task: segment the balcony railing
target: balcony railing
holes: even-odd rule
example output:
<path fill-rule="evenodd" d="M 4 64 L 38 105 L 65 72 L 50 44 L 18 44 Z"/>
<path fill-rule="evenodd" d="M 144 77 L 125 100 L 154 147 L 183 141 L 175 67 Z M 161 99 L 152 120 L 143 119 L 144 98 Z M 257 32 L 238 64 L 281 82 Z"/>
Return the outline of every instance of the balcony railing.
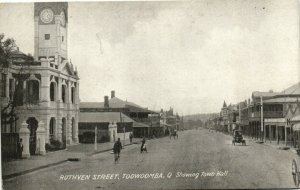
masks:
<path fill-rule="evenodd" d="M 263 114 L 264 118 L 280 118 L 284 117 L 283 115 L 283 111 L 264 111 Z M 256 112 L 252 113 L 250 112 L 248 116 L 251 117 L 258 117 L 262 116 L 260 114 L 260 112 Z"/>
<path fill-rule="evenodd" d="M 283 116 L 283 111 L 264 111 L 264 117 L 269 118 L 282 118 Z"/>
<path fill-rule="evenodd" d="M 149 125 L 155 125 L 160 123 L 160 120 L 158 119 L 142 118 L 131 118 L 137 122 L 143 123 Z"/>

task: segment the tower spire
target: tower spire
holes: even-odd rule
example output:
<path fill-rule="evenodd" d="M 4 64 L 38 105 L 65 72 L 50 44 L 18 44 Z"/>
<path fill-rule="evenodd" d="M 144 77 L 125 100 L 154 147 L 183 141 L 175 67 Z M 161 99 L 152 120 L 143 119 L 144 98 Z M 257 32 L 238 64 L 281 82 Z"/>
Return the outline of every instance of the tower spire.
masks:
<path fill-rule="evenodd" d="M 223 108 L 227 107 L 227 104 L 226 103 L 224 99 Z"/>

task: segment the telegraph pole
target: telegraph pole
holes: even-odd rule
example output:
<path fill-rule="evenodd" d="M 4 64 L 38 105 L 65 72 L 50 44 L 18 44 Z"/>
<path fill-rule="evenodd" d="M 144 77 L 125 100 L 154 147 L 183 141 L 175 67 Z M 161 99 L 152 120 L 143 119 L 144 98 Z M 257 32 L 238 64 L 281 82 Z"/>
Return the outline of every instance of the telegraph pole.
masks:
<path fill-rule="evenodd" d="M 123 126 L 122 119 L 122 114 L 121 116 L 122 112 L 120 112 L 120 119 L 121 127 L 123 127 L 123 132 L 124 136 L 123 143 L 123 147 L 125 144 L 125 126 Z"/>
<path fill-rule="evenodd" d="M 97 126 L 95 126 L 95 133 L 94 146 L 94 150 L 97 151 Z"/>
<path fill-rule="evenodd" d="M 265 139 L 265 134 L 266 136 L 265 132 L 263 120 L 263 100 L 262 96 L 260 97 L 261 101 L 261 133 L 262 131 L 264 136 L 260 135 L 263 142 Z"/>

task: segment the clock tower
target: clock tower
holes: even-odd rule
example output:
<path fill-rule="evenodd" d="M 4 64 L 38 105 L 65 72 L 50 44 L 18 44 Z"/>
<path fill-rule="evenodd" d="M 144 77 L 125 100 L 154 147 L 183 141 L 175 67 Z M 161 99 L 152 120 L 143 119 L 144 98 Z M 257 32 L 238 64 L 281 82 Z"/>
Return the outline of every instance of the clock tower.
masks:
<path fill-rule="evenodd" d="M 52 63 L 59 65 L 64 60 L 68 59 L 67 46 L 68 21 L 68 2 L 40 2 L 38 3 L 34 3 L 34 28 L 35 26 L 34 35 L 35 39 L 34 46 L 34 56 L 37 61 L 43 58 L 47 58 L 51 60 Z"/>

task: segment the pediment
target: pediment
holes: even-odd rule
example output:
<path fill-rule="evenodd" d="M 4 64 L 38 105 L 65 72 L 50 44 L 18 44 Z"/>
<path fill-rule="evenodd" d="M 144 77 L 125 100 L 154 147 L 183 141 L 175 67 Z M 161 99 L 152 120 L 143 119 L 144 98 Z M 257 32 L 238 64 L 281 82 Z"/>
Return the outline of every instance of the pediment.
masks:
<path fill-rule="evenodd" d="M 73 76 L 77 74 L 76 73 L 72 64 L 71 64 L 67 61 L 63 61 L 63 63 L 61 65 L 61 72 L 67 75 Z"/>

